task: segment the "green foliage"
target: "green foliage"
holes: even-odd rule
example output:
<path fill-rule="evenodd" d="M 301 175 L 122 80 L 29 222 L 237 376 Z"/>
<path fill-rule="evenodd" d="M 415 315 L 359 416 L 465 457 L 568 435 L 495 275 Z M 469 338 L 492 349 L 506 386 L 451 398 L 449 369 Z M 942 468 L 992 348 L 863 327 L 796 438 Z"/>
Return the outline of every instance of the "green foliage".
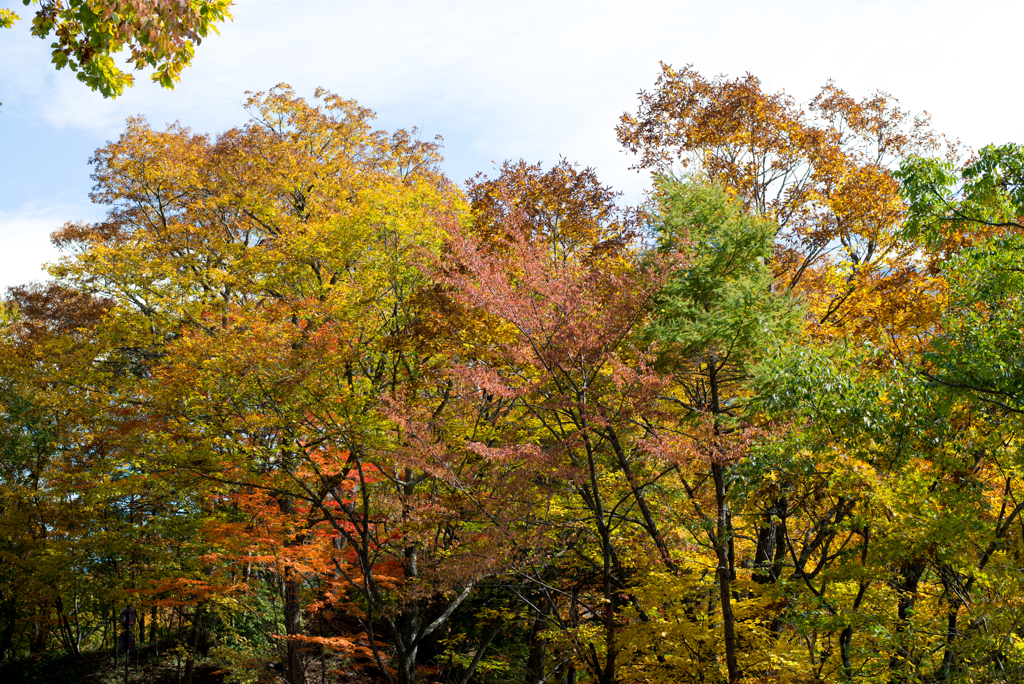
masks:
<path fill-rule="evenodd" d="M 993 238 L 957 255 L 943 271 L 951 287 L 947 305 L 943 312 L 940 332 L 933 341 L 933 349 L 924 356 L 926 372 L 929 378 L 951 389 L 969 392 L 989 406 L 1017 414 L 1024 413 L 1024 347 L 1020 344 L 1024 336 L 1024 236 L 1014 235 L 1004 238 Z"/>
<path fill-rule="evenodd" d="M 903 161 L 895 177 L 901 182 L 903 195 L 910 206 L 903 234 L 912 239 L 921 238 L 928 245 L 935 246 L 952 237 L 969 233 L 975 228 L 1020 228 L 1024 210 L 1024 145 L 1009 143 L 1000 146 L 990 145 L 983 148 L 974 159 L 958 169 L 953 161 L 936 158 L 911 157 Z"/>
<path fill-rule="evenodd" d="M 742 369 L 747 368 L 755 357 L 769 346 L 778 344 L 795 329 L 797 311 L 791 301 L 772 293 L 772 275 L 768 266 L 777 225 L 746 212 L 741 202 L 716 185 L 661 175 L 656 182 L 658 212 L 652 223 L 658 242 L 658 250 L 665 255 L 681 255 L 681 261 L 657 299 L 648 334 L 665 348 L 667 356 L 679 360 L 710 353 L 717 355 L 719 363 Z"/>
<path fill-rule="evenodd" d="M 789 604 L 780 624 L 783 641 L 789 631 L 827 645 L 820 665 L 884 681 L 895 673 L 912 681 L 926 680 L 936 672 L 973 678 L 999 651 L 1000 665 L 1016 672 L 1021 664 L 1002 646 L 1005 632 L 980 631 L 981 620 L 1009 620 L 1004 629 L 1014 634 L 1020 622 L 996 606 L 1015 603 L 1019 578 L 1015 562 L 998 550 L 1019 547 L 1018 517 L 1021 480 L 1018 427 L 987 407 L 987 400 L 974 391 L 929 379 L 920 369 L 892 365 L 874 349 L 796 349 L 761 364 L 759 382 L 763 410 L 789 422 L 789 429 L 759 444 L 735 472 L 739 495 L 752 501 L 782 494 L 789 500 L 786 524 L 796 573 L 780 582 L 777 592 Z M 957 356 L 947 358 L 941 336 L 928 356 L 956 364 Z M 989 364 L 974 356 L 975 372 L 984 372 Z M 840 649 L 843 663 L 826 659 Z"/>
<path fill-rule="evenodd" d="M 40 5 L 32 21 L 31 34 L 43 39 L 53 35 L 56 39 L 52 45 L 52 61 L 57 69 L 70 68 L 78 80 L 107 97 L 117 97 L 134 82 L 133 75 L 121 71 L 114 58 L 125 53 L 136 70 L 152 68 L 151 80 L 171 89 L 179 81 L 181 71 L 191 63 L 196 45 L 212 31 L 217 32 L 217 24 L 231 18 L 228 10 L 233 0 L 187 0 L 182 2 L 161 0 L 136 0 L 132 2 L 108 0 L 23 0 L 25 5 Z M 19 17 L 10 10 L 0 9 L 0 28 L 10 28 Z"/>

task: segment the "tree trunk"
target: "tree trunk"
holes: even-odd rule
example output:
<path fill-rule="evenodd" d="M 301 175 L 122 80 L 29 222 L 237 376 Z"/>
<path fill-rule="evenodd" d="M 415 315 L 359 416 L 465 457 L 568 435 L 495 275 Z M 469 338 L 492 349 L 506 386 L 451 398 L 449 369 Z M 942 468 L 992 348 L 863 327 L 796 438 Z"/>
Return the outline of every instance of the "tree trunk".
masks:
<path fill-rule="evenodd" d="M 288 567 L 285 572 L 285 588 L 284 617 L 287 636 L 298 635 L 302 633 L 301 616 L 301 579 L 293 567 Z M 299 643 L 289 638 L 287 644 L 287 670 L 291 684 L 305 684 L 306 680 L 299 650 Z"/>
<path fill-rule="evenodd" d="M 911 612 L 916 602 L 916 594 L 918 583 L 926 568 L 924 563 L 914 562 L 903 566 L 901 577 L 895 587 L 899 593 L 897 612 L 896 635 L 898 643 L 897 649 L 890 659 L 890 670 L 898 670 L 903 669 L 903 663 L 910 657 L 910 650 L 906 642 L 907 628 Z"/>
<path fill-rule="evenodd" d="M 730 684 L 736 684 L 740 679 L 736 649 L 735 624 L 731 603 L 731 589 L 732 575 L 729 556 L 729 540 L 731 536 L 729 521 L 729 510 L 724 480 L 724 464 L 712 464 L 712 470 L 715 484 L 717 513 L 717 522 L 715 550 L 718 562 L 717 574 L 719 579 L 720 601 L 722 614 L 727 666 Z"/>
<path fill-rule="evenodd" d="M 839 640 L 844 676 L 848 681 L 853 679 L 854 673 L 850 656 L 853 634 L 853 624 L 848 624 L 841 634 Z M 859 610 L 862 602 L 871 583 L 870 581 L 862 579 L 859 584 L 859 589 L 851 608 L 851 613 L 856 614 Z M 865 527 L 863 531 L 863 541 L 860 559 L 862 568 L 866 564 L 871 536 L 870 527 Z"/>
<path fill-rule="evenodd" d="M 393 642 L 395 653 L 394 659 L 397 671 L 397 684 L 415 684 L 416 678 L 416 659 L 418 651 L 419 613 L 418 605 L 414 603 L 405 607 L 394 624 L 395 631 Z M 409 568 L 409 549 L 406 549 L 406 567 Z"/>
<path fill-rule="evenodd" d="M 958 620 L 959 604 L 954 603 L 949 607 L 947 615 L 947 633 L 946 646 L 943 658 L 941 677 L 943 681 L 948 680 L 951 671 L 957 660 L 954 647 L 958 634 L 957 624 Z"/>
<path fill-rule="evenodd" d="M 157 609 L 155 605 L 151 609 L 150 627 L 150 631 L 149 640 L 151 644 L 156 644 L 157 640 Z"/>
<path fill-rule="evenodd" d="M 475 654 L 473 660 L 461 680 L 460 684 L 468 684 L 472 678 L 489 645 L 501 630 L 502 625 L 499 620 L 486 637 L 481 641 Z"/>
<path fill-rule="evenodd" d="M 302 578 L 292 565 L 286 565 L 284 576 L 285 593 L 284 600 L 284 618 L 286 635 L 289 637 L 302 634 L 301 613 L 301 592 Z M 306 680 L 298 642 L 289 638 L 286 642 L 286 657 L 285 670 L 289 684 L 306 684 Z M 292 516 L 295 512 L 293 497 L 283 496 L 278 499 L 279 507 L 282 513 Z M 288 542 L 286 546 L 295 546 L 303 544 L 303 535 L 297 535 L 293 540 Z"/>
<path fill-rule="evenodd" d="M 65 647 L 71 654 L 75 662 L 79 661 L 80 656 L 74 630 L 72 629 L 64 609 L 62 600 L 59 594 L 55 598 L 55 608 L 57 615 L 58 629 L 60 633 L 62 641 Z"/>
<path fill-rule="evenodd" d="M 544 617 L 538 614 L 534 619 L 528 637 L 528 658 L 526 666 L 525 684 L 541 684 L 544 679 L 544 660 L 546 641 L 539 637 Z"/>
<path fill-rule="evenodd" d="M 13 598 L 4 602 L 4 608 L 3 612 L 4 624 L 2 631 L 0 631 L 0 663 L 5 662 L 11 655 L 16 616 L 17 617 L 16 605 Z"/>
<path fill-rule="evenodd" d="M 204 615 L 204 610 L 202 606 L 197 606 L 193 619 L 192 632 L 190 636 L 190 646 L 187 657 L 184 676 L 182 680 L 183 684 L 192 684 L 192 678 L 194 670 L 195 658 L 198 649 L 200 637 L 202 629 L 202 623 Z"/>
<path fill-rule="evenodd" d="M 415 684 L 416 678 L 416 662 L 417 646 L 413 644 L 412 648 L 404 649 L 404 653 L 396 654 L 397 673 L 398 675 L 397 680 L 398 684 Z"/>
<path fill-rule="evenodd" d="M 753 580 L 762 584 L 776 583 L 780 578 L 785 556 L 786 519 L 788 504 L 786 497 L 779 497 L 774 500 L 764 516 L 764 526 L 759 529 L 754 563 L 755 572 Z"/>
<path fill-rule="evenodd" d="M 49 636 L 49 631 L 44 624 L 44 611 L 48 608 L 45 601 L 42 601 L 34 607 L 31 625 L 31 632 L 29 643 L 30 655 L 35 655 L 43 653 L 46 649 Z"/>

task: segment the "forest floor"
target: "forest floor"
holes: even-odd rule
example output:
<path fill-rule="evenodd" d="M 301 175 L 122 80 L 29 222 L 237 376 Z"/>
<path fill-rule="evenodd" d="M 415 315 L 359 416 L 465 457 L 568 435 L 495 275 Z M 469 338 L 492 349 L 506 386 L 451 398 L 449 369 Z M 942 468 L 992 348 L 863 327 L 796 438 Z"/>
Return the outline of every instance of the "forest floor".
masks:
<path fill-rule="evenodd" d="M 116 665 L 110 652 L 83 653 L 77 663 L 71 655 L 63 651 L 36 657 L 25 658 L 0 665 L 0 680 L 5 684 L 116 684 L 125 682 L 123 656 Z M 175 658 L 164 654 L 157 656 L 154 648 L 150 646 L 133 653 L 129 663 L 128 680 L 131 684 L 179 684 L 184 670 L 184 662 L 178 663 Z M 197 662 L 193 674 L 192 684 L 222 684 L 225 676 L 210 662 Z"/>
<path fill-rule="evenodd" d="M 4 684 L 121 684 L 125 683 L 123 658 L 115 665 L 111 652 L 82 653 L 77 665 L 71 656 L 65 652 L 49 653 L 43 656 L 27 658 L 0 664 L 0 681 Z M 160 653 L 151 644 L 132 654 L 127 681 L 131 684 L 181 684 L 185 665 L 161 646 Z M 346 659 L 337 656 L 325 662 L 315 659 L 307 660 L 306 675 L 308 684 L 377 684 L 378 680 L 370 676 Z M 227 673 L 211 661 L 202 659 L 197 662 L 193 673 L 192 684 L 224 684 Z M 257 681 L 275 684 L 285 682 L 268 662 L 265 672 L 258 674 Z"/>

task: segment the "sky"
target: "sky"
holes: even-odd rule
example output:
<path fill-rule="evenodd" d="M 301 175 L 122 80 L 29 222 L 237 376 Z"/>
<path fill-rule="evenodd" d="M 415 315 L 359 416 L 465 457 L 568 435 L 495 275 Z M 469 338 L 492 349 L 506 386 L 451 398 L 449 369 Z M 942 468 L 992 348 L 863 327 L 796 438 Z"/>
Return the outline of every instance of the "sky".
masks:
<path fill-rule="evenodd" d="M 799 101 L 810 100 L 829 79 L 858 98 L 882 90 L 898 98 L 903 109 L 930 112 L 935 129 L 976 149 L 990 143 L 1023 142 L 1018 30 L 1024 21 L 1024 3 L 1009 1 L 886 0 L 666 1 L 462 1 L 236 0 L 231 21 L 197 47 L 194 61 L 173 91 L 161 89 L 141 73 L 133 90 L 109 101 L 50 64 L 48 42 L 28 35 L 31 12 L 20 0 L 0 0 L 24 19 L 0 35 L 0 288 L 46 278 L 42 265 L 60 256 L 49 244 L 49 234 L 67 221 L 96 221 L 104 209 L 90 203 L 89 155 L 122 132 L 126 117 L 142 114 L 158 129 L 175 120 L 197 132 L 214 134 L 245 123 L 244 92 L 264 90 L 284 81 L 310 99 L 318 85 L 376 111 L 380 129 L 419 127 L 425 137 L 444 136 L 445 173 L 456 182 L 494 169 L 507 159 L 554 164 L 561 158 L 595 168 L 601 181 L 622 192 L 626 202 L 640 202 L 649 178 L 629 168 L 633 160 L 617 143 L 614 128 L 621 113 L 636 110 L 638 91 L 653 88 L 661 60 L 677 67 L 692 64 L 702 75 L 759 76 L 766 91 L 785 91 Z"/>

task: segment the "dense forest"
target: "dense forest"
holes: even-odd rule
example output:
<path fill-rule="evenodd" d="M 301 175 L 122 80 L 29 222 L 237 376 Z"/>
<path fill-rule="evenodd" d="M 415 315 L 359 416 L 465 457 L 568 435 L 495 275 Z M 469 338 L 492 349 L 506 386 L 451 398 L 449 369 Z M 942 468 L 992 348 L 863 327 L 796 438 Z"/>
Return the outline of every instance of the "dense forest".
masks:
<path fill-rule="evenodd" d="M 50 659 L 68 663 L 70 678 L 96 653 L 112 658 L 126 606 L 135 610 L 134 638 L 154 662 L 175 663 L 175 681 L 193 684 L 202 665 L 227 682 L 436 682 L 451 683 L 1024 682 L 1024 348 L 1024 146 L 962 150 L 882 92 L 859 100 L 830 83 L 808 104 L 763 89 L 757 78 L 713 78 L 668 66 L 614 133 L 653 185 L 645 204 L 628 208 L 591 168 L 511 162 L 461 185 L 443 176 L 439 141 L 373 128 L 373 112 L 325 90 L 306 101 L 286 85 L 248 96 L 249 124 L 211 137 L 176 124 L 160 131 L 138 118 L 90 159 L 102 221 L 65 224 L 52 237 L 63 253 L 48 282 L 9 289 L 0 311 L 0 661 L 8 679 Z"/>

